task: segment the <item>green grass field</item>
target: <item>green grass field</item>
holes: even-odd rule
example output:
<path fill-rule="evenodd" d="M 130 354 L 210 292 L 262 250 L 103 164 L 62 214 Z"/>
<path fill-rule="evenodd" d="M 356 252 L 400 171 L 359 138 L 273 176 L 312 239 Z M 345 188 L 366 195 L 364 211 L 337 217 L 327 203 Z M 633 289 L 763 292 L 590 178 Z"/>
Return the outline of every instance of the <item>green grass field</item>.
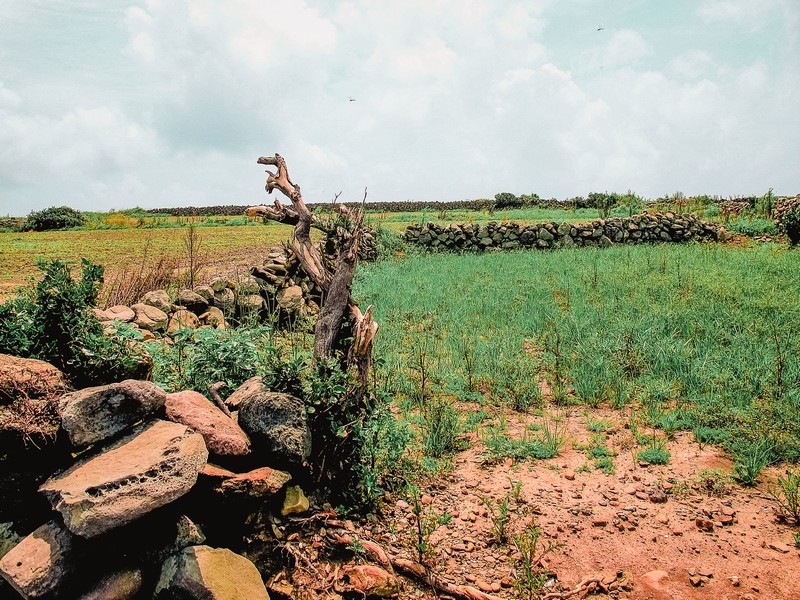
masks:
<path fill-rule="evenodd" d="M 545 379 L 552 388 L 552 402 L 635 408 L 642 421 L 662 430 L 692 429 L 700 441 L 719 442 L 738 455 L 746 454 L 748 446 L 767 439 L 772 459 L 800 459 L 800 314 L 800 265 L 795 252 L 767 245 L 747 249 L 711 244 L 678 246 L 640 246 L 546 252 L 493 253 L 478 255 L 423 255 L 360 266 L 354 295 L 361 305 L 374 304 L 381 327 L 375 352 L 383 361 L 379 377 L 397 397 L 417 404 L 442 396 L 509 404 L 518 408 L 543 405 L 537 379 Z"/>

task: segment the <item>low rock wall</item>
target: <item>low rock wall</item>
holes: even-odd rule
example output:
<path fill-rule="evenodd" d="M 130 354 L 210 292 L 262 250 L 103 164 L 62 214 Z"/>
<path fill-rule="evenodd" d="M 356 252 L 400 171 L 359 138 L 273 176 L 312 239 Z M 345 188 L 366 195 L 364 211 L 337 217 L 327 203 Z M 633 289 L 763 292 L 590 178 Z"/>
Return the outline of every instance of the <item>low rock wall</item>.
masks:
<path fill-rule="evenodd" d="M 552 222 L 536 224 L 521 224 L 510 222 L 495 222 L 466 224 L 462 223 L 443 225 L 430 222 L 425 225 L 412 225 L 407 228 L 404 237 L 406 241 L 429 249 L 443 251 L 466 251 L 540 249 L 579 247 L 608 247 L 616 244 L 667 243 L 724 239 L 726 233 L 723 227 L 717 224 L 705 222 L 690 214 L 677 215 L 669 213 L 644 213 L 625 218 L 598 219 L 587 223 Z"/>

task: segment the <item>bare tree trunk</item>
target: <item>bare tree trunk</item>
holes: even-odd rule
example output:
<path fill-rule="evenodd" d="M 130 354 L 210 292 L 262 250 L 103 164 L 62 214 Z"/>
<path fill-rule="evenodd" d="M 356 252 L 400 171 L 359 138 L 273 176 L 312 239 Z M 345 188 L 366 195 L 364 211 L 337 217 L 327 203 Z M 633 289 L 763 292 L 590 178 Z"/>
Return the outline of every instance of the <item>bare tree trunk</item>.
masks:
<path fill-rule="evenodd" d="M 257 163 L 278 168 L 276 172 L 268 171 L 266 190 L 270 195 L 276 188 L 291 201 L 292 207 L 284 206 L 277 198 L 273 206 L 264 205 L 248 209 L 247 215 L 258 216 L 286 224 L 294 225 L 293 249 L 307 274 L 314 280 L 323 292 L 323 302 L 315 327 L 314 353 L 317 358 L 331 357 L 341 338 L 343 320 L 347 317 L 353 336 L 353 341 L 347 352 L 347 367 L 353 366 L 357 368 L 359 382 L 365 387 L 368 383 L 368 375 L 373 342 L 378 326 L 372 315 L 371 307 L 363 314 L 350 295 L 350 290 L 356 269 L 358 250 L 363 220 L 362 210 L 339 206 L 340 216 L 349 218 L 354 225 L 350 237 L 346 240 L 332 269 L 328 267 L 321 251 L 311 240 L 311 229 L 315 228 L 328 233 L 332 232 L 335 226 L 325 222 L 309 211 L 303 200 L 300 187 L 291 181 L 284 158 L 276 154 L 268 157 L 260 157 Z"/>

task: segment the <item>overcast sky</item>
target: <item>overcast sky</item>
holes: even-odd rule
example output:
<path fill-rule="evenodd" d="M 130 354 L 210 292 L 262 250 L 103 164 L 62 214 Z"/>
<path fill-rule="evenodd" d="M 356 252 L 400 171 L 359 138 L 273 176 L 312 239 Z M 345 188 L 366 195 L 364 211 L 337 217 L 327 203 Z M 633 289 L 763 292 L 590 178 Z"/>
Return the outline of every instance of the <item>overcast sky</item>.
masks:
<path fill-rule="evenodd" d="M 726 195 L 800 192 L 800 2 L 796 0 L 358 0 L 347 2 L 300 0 L 0 0 L 0 214 L 23 215 L 46 206 L 66 204 L 81 209 L 263 203 L 264 169 L 255 163 L 259 155 L 282 153 L 308 201 L 329 201 L 341 189 L 342 199 L 359 200 L 367 186 L 370 200 L 452 200 L 492 196 L 501 191 L 564 198 L 596 191 L 633 191 L 650 198 L 679 191 Z"/>

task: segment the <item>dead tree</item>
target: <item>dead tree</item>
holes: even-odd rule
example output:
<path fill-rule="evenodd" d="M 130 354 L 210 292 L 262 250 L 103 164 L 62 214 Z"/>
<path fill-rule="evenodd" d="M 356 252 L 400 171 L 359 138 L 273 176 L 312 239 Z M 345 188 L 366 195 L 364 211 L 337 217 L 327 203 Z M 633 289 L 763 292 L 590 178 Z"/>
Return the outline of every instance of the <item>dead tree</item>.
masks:
<path fill-rule="evenodd" d="M 311 212 L 303 201 L 300 187 L 291 181 L 284 158 L 277 154 L 260 158 L 257 163 L 276 168 L 276 172 L 267 169 L 266 191 L 269 195 L 276 189 L 291 201 L 291 206 L 284 205 L 277 198 L 272 206 L 263 205 L 249 208 L 247 214 L 294 226 L 292 248 L 306 273 L 312 278 L 323 292 L 323 300 L 314 328 L 314 359 L 320 365 L 332 358 L 339 358 L 347 370 L 356 370 L 355 385 L 348 391 L 346 400 L 348 406 L 339 408 L 343 422 L 349 424 L 367 414 L 369 374 L 373 342 L 378 326 L 373 317 L 371 305 L 363 314 L 352 297 L 350 291 L 356 268 L 363 223 L 363 212 L 358 208 L 349 208 L 341 204 L 334 218 L 323 218 Z M 318 480 L 324 477 L 332 481 L 341 475 L 348 462 L 354 459 L 352 447 L 340 446 L 336 448 L 323 447 L 316 450 L 321 464 L 316 466 Z M 311 229 L 319 230 L 342 241 L 335 257 L 326 257 L 320 247 L 311 240 Z"/>
<path fill-rule="evenodd" d="M 347 364 L 359 368 L 359 378 L 366 382 L 374 337 L 378 327 L 373 318 L 371 305 L 363 314 L 349 293 L 356 269 L 358 249 L 363 221 L 362 210 L 339 205 L 339 222 L 321 219 L 309 210 L 303 200 L 300 187 L 290 180 L 284 158 L 276 154 L 270 157 L 260 157 L 257 163 L 277 167 L 277 174 L 268 170 L 266 190 L 270 195 L 276 188 L 291 201 L 292 207 L 285 206 L 277 198 L 273 206 L 264 205 L 248 208 L 247 215 L 259 216 L 295 227 L 292 246 L 304 269 L 323 291 L 324 299 L 314 330 L 315 341 L 314 352 L 316 357 L 325 358 L 331 356 L 341 339 L 342 324 L 346 317 L 352 332 L 353 341 L 348 351 Z M 332 268 L 327 264 L 322 252 L 311 240 L 311 229 L 315 228 L 328 234 L 334 233 L 335 227 L 342 227 L 341 221 L 350 223 L 352 227 Z"/>

